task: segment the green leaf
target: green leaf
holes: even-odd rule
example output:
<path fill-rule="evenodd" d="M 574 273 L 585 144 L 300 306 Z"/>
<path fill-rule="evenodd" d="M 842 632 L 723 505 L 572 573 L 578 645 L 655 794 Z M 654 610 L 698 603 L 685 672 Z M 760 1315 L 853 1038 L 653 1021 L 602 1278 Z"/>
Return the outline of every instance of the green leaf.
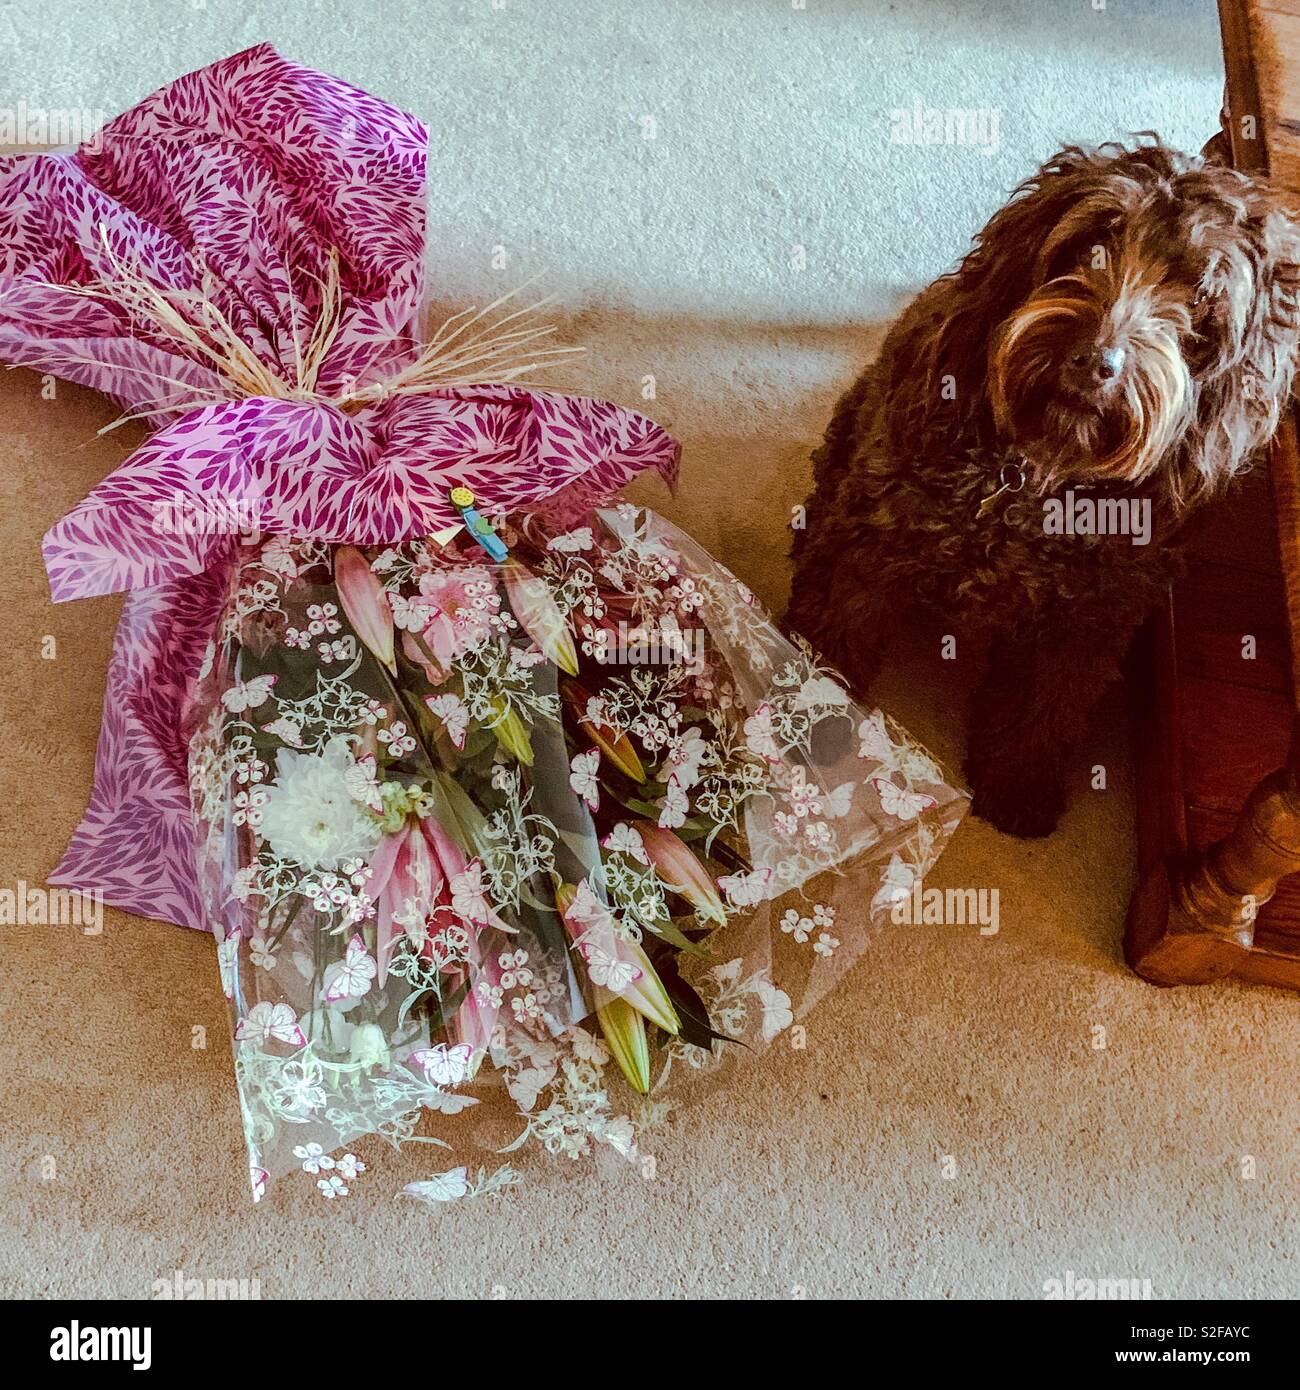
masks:
<path fill-rule="evenodd" d="M 488 844 L 486 833 L 486 821 L 481 812 L 457 780 L 449 774 L 440 772 L 435 774 L 434 793 L 439 802 L 438 810 L 445 813 L 452 823 L 448 824 L 439 815 L 439 820 L 464 851 L 482 858 Z"/>
<path fill-rule="evenodd" d="M 711 1049 L 713 1040 L 731 1043 L 750 1049 L 740 1040 L 719 1032 L 712 1027 L 706 1005 L 694 988 L 681 977 L 673 957 L 665 955 L 661 961 L 654 961 L 656 971 L 678 1014 L 680 1029 L 679 1036 L 690 1045 Z"/>
<path fill-rule="evenodd" d="M 666 924 L 660 919 L 650 923 L 637 918 L 637 922 L 643 930 L 682 951 L 698 957 L 705 957 L 708 953 L 703 947 L 690 939 L 670 918 Z"/>

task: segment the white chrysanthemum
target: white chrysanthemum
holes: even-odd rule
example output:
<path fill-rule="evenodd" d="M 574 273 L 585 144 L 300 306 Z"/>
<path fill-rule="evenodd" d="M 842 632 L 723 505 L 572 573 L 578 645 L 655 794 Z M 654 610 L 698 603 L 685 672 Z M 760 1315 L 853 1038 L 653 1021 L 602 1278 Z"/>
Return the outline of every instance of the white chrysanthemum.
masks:
<path fill-rule="evenodd" d="M 259 831 L 277 855 L 309 868 L 335 869 L 343 859 L 369 856 L 381 834 L 377 822 L 351 794 L 348 775 L 356 766 L 345 739 L 334 739 L 319 756 L 281 750 L 278 756 L 276 781 L 267 788 Z"/>

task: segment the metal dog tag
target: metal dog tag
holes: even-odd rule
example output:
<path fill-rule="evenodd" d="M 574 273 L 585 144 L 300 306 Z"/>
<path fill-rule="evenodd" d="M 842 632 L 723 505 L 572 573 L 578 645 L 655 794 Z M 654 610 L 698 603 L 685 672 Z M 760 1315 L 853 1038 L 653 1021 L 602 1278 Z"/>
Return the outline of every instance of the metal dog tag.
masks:
<path fill-rule="evenodd" d="M 977 511 L 977 518 L 981 519 L 991 512 L 1002 494 L 1009 491 L 1013 494 L 1021 490 L 1025 484 L 1024 470 L 1015 464 L 1004 464 L 999 471 L 999 487 L 981 501 Z"/>

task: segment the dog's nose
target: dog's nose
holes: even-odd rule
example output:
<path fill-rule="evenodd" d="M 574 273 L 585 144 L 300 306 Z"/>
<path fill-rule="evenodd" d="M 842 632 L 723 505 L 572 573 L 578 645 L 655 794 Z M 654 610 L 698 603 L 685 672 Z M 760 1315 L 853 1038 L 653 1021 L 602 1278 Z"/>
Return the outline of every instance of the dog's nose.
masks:
<path fill-rule="evenodd" d="M 1118 376 L 1123 368 L 1125 357 L 1124 349 L 1117 347 L 1108 347 L 1100 352 L 1098 356 L 1097 371 L 1100 378 L 1105 381 L 1111 380 Z"/>
<path fill-rule="evenodd" d="M 1098 385 L 1104 385 L 1116 379 L 1122 372 L 1125 361 L 1125 353 L 1123 348 L 1112 346 L 1104 348 L 1085 348 L 1075 351 L 1068 360 L 1070 372 L 1077 382 Z"/>

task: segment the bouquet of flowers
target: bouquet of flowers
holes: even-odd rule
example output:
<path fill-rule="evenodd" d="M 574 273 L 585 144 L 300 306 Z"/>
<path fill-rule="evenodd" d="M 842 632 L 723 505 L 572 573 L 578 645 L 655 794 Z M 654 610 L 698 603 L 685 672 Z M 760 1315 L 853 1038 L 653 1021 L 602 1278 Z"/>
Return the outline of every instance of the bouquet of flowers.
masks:
<path fill-rule="evenodd" d="M 103 890 L 111 902 L 213 931 L 227 1000 L 254 1197 L 277 1174 L 305 1168 L 325 1196 L 341 1194 L 364 1166 L 346 1147 L 365 1134 L 411 1140 L 433 1111 L 444 1134 L 460 1134 L 492 1080 L 510 1096 L 505 1132 L 469 1123 L 465 1146 L 507 1153 L 529 1140 L 574 1158 L 600 1143 L 629 1156 L 677 1083 L 770 1042 L 818 1000 L 866 946 L 871 925 L 929 869 L 966 806 L 929 756 L 879 711 L 863 711 L 810 651 L 785 639 L 742 583 L 663 517 L 617 499 L 620 484 L 648 466 L 674 477 L 678 447 L 649 420 L 611 405 L 504 384 L 538 363 L 537 328 L 516 313 L 485 333 L 464 316 L 423 339 L 413 330 L 421 283 L 424 131 L 410 117 L 260 47 L 177 82 L 108 126 L 96 151 L 1 162 L 0 354 L 108 388 L 157 427 L 149 440 L 46 538 L 55 597 L 130 589 L 110 680 L 94 798 L 55 881 Z M 407 1190 L 435 1202 L 495 1184 L 460 1167 Z"/>

